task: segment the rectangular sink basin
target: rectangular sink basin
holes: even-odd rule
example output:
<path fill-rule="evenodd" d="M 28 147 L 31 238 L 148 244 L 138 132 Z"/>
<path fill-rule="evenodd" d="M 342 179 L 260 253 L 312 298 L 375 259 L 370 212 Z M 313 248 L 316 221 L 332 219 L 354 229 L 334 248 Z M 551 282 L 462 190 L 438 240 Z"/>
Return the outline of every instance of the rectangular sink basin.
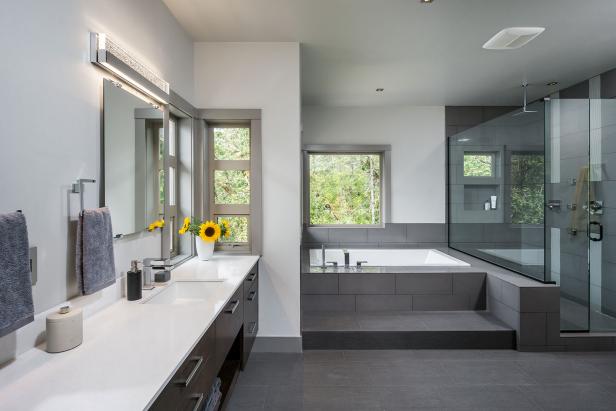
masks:
<path fill-rule="evenodd" d="M 180 305 L 202 303 L 206 301 L 216 299 L 224 284 L 220 282 L 186 281 L 179 281 L 171 284 L 162 291 L 150 299 L 145 302 L 145 304 L 167 304 Z"/>

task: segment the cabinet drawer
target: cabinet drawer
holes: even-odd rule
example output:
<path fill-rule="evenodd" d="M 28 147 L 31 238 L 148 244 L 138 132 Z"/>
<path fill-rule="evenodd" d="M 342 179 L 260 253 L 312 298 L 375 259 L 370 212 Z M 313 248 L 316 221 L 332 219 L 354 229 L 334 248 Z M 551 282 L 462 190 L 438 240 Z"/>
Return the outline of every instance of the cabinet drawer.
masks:
<path fill-rule="evenodd" d="M 236 337 L 242 326 L 243 322 L 244 301 L 243 300 L 243 288 L 239 287 L 215 321 L 216 327 L 216 369 L 220 368 Z"/>
<path fill-rule="evenodd" d="M 257 282 L 258 284 L 258 263 L 256 263 L 252 268 L 249 273 L 246 277 L 244 281 L 244 294 L 247 295 L 248 293 Z"/>
<path fill-rule="evenodd" d="M 150 409 L 151 410 L 183 410 L 189 406 L 193 399 L 195 393 L 208 393 L 217 371 L 214 367 L 215 349 L 215 327 L 211 326 L 173 376 Z"/>
<path fill-rule="evenodd" d="M 244 336 L 242 363 L 242 367 L 244 367 L 248 359 L 258 331 L 259 299 L 259 286 L 258 281 L 253 283 L 249 292 L 245 294 L 244 322 L 243 338 Z"/>

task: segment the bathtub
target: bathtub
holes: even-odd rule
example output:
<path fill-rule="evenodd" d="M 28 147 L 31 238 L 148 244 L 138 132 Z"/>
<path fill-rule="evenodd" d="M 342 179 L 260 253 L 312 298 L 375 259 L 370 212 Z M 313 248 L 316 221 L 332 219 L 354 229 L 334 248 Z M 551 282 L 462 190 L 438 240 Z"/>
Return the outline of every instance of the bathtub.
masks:
<path fill-rule="evenodd" d="M 358 261 L 367 261 L 362 266 L 395 266 L 399 267 L 406 266 L 470 266 L 470 264 L 457 259 L 435 249 L 348 249 L 350 257 L 350 266 L 355 266 Z M 326 262 L 336 261 L 340 267 L 344 265 L 344 254 L 343 249 L 326 249 L 325 254 L 325 258 Z M 322 262 L 321 249 L 310 249 L 310 266 L 321 266 Z"/>

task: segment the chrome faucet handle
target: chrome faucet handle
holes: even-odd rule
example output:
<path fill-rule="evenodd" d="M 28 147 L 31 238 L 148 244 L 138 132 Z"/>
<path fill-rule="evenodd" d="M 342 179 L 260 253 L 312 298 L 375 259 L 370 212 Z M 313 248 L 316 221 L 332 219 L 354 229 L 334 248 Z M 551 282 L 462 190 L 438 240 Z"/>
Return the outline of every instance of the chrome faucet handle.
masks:
<path fill-rule="evenodd" d="M 356 264 L 357 268 L 361 268 L 362 266 L 362 264 L 366 264 L 369 262 L 367 261 L 357 261 Z"/>
<path fill-rule="evenodd" d="M 336 261 L 327 261 L 326 264 L 330 264 L 334 267 L 337 268 L 338 266 L 338 262 Z"/>

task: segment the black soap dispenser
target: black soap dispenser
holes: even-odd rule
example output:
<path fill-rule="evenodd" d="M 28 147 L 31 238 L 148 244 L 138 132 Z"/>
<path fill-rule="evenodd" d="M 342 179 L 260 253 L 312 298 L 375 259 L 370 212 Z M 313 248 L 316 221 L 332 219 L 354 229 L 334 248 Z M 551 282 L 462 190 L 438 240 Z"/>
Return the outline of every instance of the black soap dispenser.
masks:
<path fill-rule="evenodd" d="M 142 298 L 142 271 L 138 269 L 138 261 L 134 260 L 131 263 L 131 269 L 127 273 L 127 300 L 131 301 L 138 300 Z"/>

